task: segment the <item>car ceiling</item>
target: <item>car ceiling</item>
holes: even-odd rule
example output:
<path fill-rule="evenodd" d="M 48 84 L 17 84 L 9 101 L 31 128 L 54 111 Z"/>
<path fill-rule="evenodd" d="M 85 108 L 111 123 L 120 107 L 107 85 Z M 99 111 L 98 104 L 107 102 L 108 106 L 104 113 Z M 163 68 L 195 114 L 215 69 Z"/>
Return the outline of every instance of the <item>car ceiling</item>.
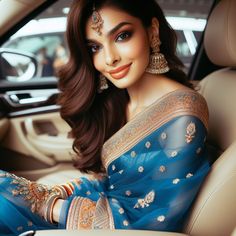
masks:
<path fill-rule="evenodd" d="M 10 29 L 18 22 L 34 10 L 39 6 L 43 4 L 47 0 L 0 0 L 0 7 L 1 11 L 0 18 L 0 36 L 1 36 Z"/>

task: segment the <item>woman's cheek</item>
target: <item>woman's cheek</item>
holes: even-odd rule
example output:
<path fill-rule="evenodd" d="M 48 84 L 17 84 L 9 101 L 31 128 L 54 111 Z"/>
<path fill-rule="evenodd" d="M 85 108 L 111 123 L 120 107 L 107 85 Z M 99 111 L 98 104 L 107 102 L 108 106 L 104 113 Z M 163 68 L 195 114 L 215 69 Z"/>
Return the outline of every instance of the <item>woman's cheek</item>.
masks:
<path fill-rule="evenodd" d="M 120 50 L 121 50 L 123 55 L 125 55 L 129 58 L 133 59 L 137 59 L 141 56 L 142 56 L 147 53 L 149 53 L 149 45 L 146 39 L 140 38 L 142 39 L 137 38 L 139 39 L 131 40 L 130 42 L 123 45 L 122 45 Z"/>
<path fill-rule="evenodd" d="M 95 54 L 93 57 L 93 62 L 95 69 L 101 72 L 104 70 L 104 60 L 103 62 L 104 58 L 100 55 L 102 54 L 97 53 L 99 54 Z"/>

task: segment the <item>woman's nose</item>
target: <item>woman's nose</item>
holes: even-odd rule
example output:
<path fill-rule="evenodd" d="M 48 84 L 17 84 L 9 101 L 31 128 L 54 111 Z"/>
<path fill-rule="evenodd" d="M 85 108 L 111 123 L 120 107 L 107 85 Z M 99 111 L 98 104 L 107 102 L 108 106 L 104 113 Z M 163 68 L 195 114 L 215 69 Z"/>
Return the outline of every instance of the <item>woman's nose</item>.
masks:
<path fill-rule="evenodd" d="M 114 47 L 107 47 L 105 51 L 105 61 L 106 65 L 112 66 L 113 65 L 117 63 L 120 59 L 119 53 L 117 51 Z"/>

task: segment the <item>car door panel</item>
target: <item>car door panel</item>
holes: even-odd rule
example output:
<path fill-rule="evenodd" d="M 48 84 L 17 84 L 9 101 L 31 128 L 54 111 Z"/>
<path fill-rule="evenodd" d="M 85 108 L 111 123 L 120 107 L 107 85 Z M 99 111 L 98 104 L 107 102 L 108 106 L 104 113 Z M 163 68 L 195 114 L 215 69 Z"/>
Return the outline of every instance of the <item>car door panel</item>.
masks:
<path fill-rule="evenodd" d="M 71 163 L 72 147 L 72 139 L 68 138 L 68 133 L 71 129 L 64 120 L 60 117 L 59 110 L 59 106 L 55 104 L 59 91 L 55 88 L 53 89 L 12 90 L 0 93 L 0 110 L 4 112 L 4 116 L 0 121 L 0 151 L 1 161 L 7 170 L 21 171 L 21 175 L 26 176 L 24 172 L 32 171 L 32 177 L 30 174 L 30 179 L 35 179 L 36 176 L 42 176 L 35 172 L 42 170 L 43 175 L 47 171 L 52 172 L 51 168 L 55 168 L 66 163 Z M 13 164 L 11 166 L 3 159 L 8 157 L 17 162 L 21 162 L 22 166 Z M 22 162 L 26 164 L 24 168 Z M 28 164 L 32 162 L 32 166 Z"/>
<path fill-rule="evenodd" d="M 63 161 L 67 161 L 71 160 L 71 146 L 72 142 L 71 139 L 67 138 L 67 134 L 69 130 L 69 128 L 65 122 L 61 119 L 58 112 L 45 114 L 19 117 L 10 119 L 10 129 L 7 134 L 2 141 L 2 145 L 4 147 L 35 158 L 46 164 L 50 165 L 54 165 L 58 162 Z M 54 127 L 58 133 L 56 135 L 50 133 L 50 127 Z M 46 132 L 47 127 L 49 127 L 49 132 Z"/>
<path fill-rule="evenodd" d="M 7 131 L 9 126 L 9 122 L 8 119 L 4 118 L 1 119 L 0 117 L 0 142 L 4 136 L 5 135 Z"/>

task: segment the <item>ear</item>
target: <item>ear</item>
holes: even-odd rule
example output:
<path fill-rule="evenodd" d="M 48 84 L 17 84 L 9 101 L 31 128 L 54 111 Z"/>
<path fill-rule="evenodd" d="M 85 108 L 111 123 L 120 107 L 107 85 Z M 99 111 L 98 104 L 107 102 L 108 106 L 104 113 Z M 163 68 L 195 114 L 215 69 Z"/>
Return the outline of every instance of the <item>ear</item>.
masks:
<path fill-rule="evenodd" d="M 159 38 L 159 22 L 157 18 L 155 17 L 153 17 L 152 20 L 151 24 L 148 29 L 148 32 L 149 42 L 151 42 L 154 36 L 158 36 Z"/>

